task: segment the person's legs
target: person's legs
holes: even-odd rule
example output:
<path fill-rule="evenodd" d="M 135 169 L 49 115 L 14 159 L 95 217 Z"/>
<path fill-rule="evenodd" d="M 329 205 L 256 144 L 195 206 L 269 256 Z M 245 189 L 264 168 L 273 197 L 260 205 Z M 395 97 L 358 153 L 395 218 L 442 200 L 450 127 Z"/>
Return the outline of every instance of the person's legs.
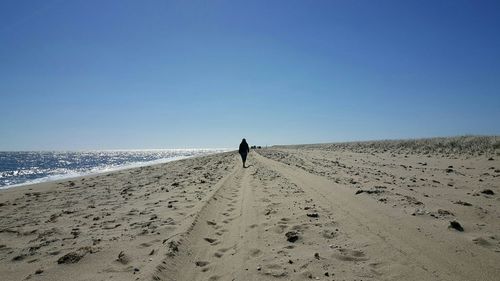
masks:
<path fill-rule="evenodd" d="M 244 168 L 245 166 L 245 165 L 247 154 L 243 153 L 241 154 L 243 165 Z"/>

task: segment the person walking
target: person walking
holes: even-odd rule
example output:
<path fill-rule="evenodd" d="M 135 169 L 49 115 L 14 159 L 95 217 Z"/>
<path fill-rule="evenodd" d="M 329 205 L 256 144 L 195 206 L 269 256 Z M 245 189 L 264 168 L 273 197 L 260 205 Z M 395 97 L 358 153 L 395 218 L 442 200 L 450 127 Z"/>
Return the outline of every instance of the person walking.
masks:
<path fill-rule="evenodd" d="M 245 138 L 243 138 L 242 141 L 239 146 L 239 153 L 242 159 L 243 164 L 243 168 L 246 168 L 245 163 L 246 163 L 246 159 L 250 149 L 249 148 L 248 143 L 247 143 Z"/>

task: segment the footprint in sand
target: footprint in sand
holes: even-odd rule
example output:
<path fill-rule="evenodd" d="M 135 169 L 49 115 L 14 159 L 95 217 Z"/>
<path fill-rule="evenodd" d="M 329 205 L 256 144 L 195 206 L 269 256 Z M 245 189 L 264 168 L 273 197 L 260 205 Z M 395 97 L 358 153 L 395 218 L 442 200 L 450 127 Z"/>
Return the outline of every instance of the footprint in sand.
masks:
<path fill-rule="evenodd" d="M 199 267 L 204 267 L 208 265 L 210 263 L 207 261 L 197 261 L 196 260 L 195 265 Z"/>
<path fill-rule="evenodd" d="M 284 233 L 285 229 L 289 226 L 285 225 L 276 225 L 276 226 L 269 228 L 275 233 L 280 234 Z"/>
<path fill-rule="evenodd" d="M 270 264 L 265 266 L 264 274 L 267 275 L 269 275 L 273 277 L 278 278 L 286 277 L 288 274 L 286 270 L 279 265 L 277 264 Z"/>
<path fill-rule="evenodd" d="M 339 249 L 339 251 L 340 253 L 333 255 L 338 259 L 344 261 L 364 261 L 368 260 L 365 256 L 365 255 L 362 251 L 346 249 Z"/>
<path fill-rule="evenodd" d="M 325 229 L 321 231 L 321 234 L 323 238 L 330 239 L 335 238 L 337 236 L 337 232 L 335 230 L 329 229 Z"/>
<path fill-rule="evenodd" d="M 386 264 L 379 262 L 373 262 L 368 265 L 372 268 L 371 271 L 371 272 L 377 275 L 377 276 L 381 276 L 382 274 L 379 269 L 385 266 L 386 266 Z"/>
<path fill-rule="evenodd" d="M 224 253 L 235 247 L 235 246 L 232 247 L 222 248 L 217 251 Z"/>
<path fill-rule="evenodd" d="M 488 248 L 492 246 L 492 244 L 489 240 L 488 242 L 488 238 L 484 237 L 478 237 L 473 239 L 472 238 L 473 243 L 474 243 L 481 246 L 486 247 Z"/>
<path fill-rule="evenodd" d="M 218 251 L 214 253 L 214 256 L 218 258 L 221 258 L 224 254 L 225 253 L 235 247 L 233 246 L 234 247 L 221 248 L 217 250 Z"/>
<path fill-rule="evenodd" d="M 218 240 L 213 238 L 209 238 L 207 237 L 205 238 L 204 239 L 204 240 L 213 245 L 217 242 L 218 242 Z"/>
<path fill-rule="evenodd" d="M 297 231 L 301 231 L 306 230 L 310 228 L 310 224 L 304 223 L 302 224 L 295 225 L 290 229 Z"/>
<path fill-rule="evenodd" d="M 262 253 L 261 250 L 257 249 L 253 249 L 251 250 L 250 251 L 250 256 L 252 257 L 256 257 L 260 255 Z"/>
<path fill-rule="evenodd" d="M 215 255 L 214 256 L 218 258 L 221 258 L 223 255 L 223 253 L 217 252 L 213 254 Z"/>
<path fill-rule="evenodd" d="M 139 247 L 144 248 L 150 247 L 152 244 L 153 243 L 149 243 L 145 242 L 146 243 L 141 243 L 139 246 Z"/>
<path fill-rule="evenodd" d="M 280 225 L 286 225 L 289 223 L 286 221 L 278 221 L 277 224 Z"/>

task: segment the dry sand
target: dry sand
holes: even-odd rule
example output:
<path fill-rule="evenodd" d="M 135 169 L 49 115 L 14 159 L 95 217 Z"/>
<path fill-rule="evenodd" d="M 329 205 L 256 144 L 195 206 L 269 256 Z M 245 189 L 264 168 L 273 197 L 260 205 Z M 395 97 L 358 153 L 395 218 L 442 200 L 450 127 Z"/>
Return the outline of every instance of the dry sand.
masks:
<path fill-rule="evenodd" d="M 239 157 L 235 152 L 225 153 L 64 181 L 8 189 L 0 192 L 0 280 L 317 280 L 500 280 L 500 157 L 495 154 L 441 153 L 432 154 L 393 148 L 383 149 L 368 146 L 355 148 L 320 145 L 257 149 L 249 154 L 248 168 L 242 168 Z M 450 227 L 450 221 L 457 221 L 464 231 Z"/>

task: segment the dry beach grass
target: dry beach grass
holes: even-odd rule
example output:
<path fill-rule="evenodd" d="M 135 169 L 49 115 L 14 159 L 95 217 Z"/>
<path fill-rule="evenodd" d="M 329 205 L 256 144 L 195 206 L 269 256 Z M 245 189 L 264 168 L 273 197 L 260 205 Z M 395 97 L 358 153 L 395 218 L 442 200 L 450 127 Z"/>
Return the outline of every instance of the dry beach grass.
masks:
<path fill-rule="evenodd" d="M 313 149 L 317 147 L 327 150 L 342 150 L 359 151 L 370 150 L 375 153 L 389 151 L 396 153 L 406 152 L 412 154 L 451 155 L 449 154 L 472 155 L 492 155 L 500 153 L 500 136 L 460 136 L 456 137 L 447 137 L 400 140 L 385 140 L 371 141 L 351 142 L 324 144 L 295 145 L 283 146 L 277 146 L 275 147 Z"/>

